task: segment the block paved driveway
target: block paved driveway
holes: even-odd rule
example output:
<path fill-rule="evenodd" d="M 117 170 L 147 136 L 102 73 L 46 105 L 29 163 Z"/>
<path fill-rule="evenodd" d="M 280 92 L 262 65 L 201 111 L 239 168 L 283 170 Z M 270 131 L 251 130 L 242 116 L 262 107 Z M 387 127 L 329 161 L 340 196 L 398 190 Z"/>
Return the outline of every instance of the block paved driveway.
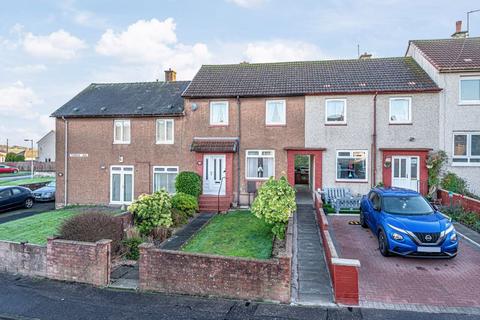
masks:
<path fill-rule="evenodd" d="M 348 225 L 349 221 L 360 220 L 355 216 L 328 216 L 329 224 L 329 229 L 333 231 L 334 241 L 341 257 L 357 259 L 361 261 L 360 278 L 360 303 L 377 302 L 391 304 L 417 304 L 450 307 L 480 307 L 480 249 L 464 239 L 460 238 L 459 254 L 453 259 L 423 259 L 405 258 L 396 256 L 384 258 L 379 252 L 377 239 L 369 229 L 365 229 L 358 225 Z"/>

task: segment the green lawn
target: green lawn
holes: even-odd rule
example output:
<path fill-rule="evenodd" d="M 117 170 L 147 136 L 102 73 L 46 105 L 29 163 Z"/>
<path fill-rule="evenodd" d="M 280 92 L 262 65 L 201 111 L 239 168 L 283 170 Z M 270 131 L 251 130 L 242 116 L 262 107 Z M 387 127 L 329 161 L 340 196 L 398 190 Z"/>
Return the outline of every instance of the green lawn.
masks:
<path fill-rule="evenodd" d="M 71 207 L 67 208 L 46 212 L 21 219 L 0 224 L 0 240 L 6 240 L 20 242 L 26 242 L 38 244 L 46 244 L 47 240 L 47 237 L 57 234 L 58 228 L 65 219 L 88 210 L 94 209 L 94 207 Z M 102 208 L 102 211 L 111 212 L 119 212 L 111 209 Z"/>
<path fill-rule="evenodd" d="M 271 232 L 271 227 L 261 220 L 257 218 L 249 211 L 237 211 L 222 215 L 217 215 L 192 239 L 181 249 L 184 251 L 191 252 L 215 254 L 219 255 L 261 259 L 267 259 L 271 257 L 272 250 L 273 236 Z"/>
<path fill-rule="evenodd" d="M 0 186 L 13 186 L 29 184 L 37 183 L 48 182 L 55 180 L 55 178 L 53 177 L 40 177 L 31 179 L 30 178 L 26 179 L 12 180 L 6 181 L 2 181 L 0 182 Z"/>

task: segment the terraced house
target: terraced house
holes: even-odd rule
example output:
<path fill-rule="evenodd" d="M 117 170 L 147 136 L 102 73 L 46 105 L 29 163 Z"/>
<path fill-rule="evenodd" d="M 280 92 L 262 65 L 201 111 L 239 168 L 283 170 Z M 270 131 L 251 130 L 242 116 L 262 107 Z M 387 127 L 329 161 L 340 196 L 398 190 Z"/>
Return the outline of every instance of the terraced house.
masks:
<path fill-rule="evenodd" d="M 167 70 L 164 82 L 104 84 L 92 84 L 55 112 L 57 130 L 58 178 L 57 204 L 128 204 L 141 194 L 164 188 L 173 193 L 175 176 L 181 170 L 197 171 L 203 179 L 203 193 L 200 199 L 201 209 L 206 211 L 225 210 L 231 206 L 249 205 L 258 186 L 271 176 L 286 176 L 291 183 L 311 190 L 327 186 L 342 185 L 362 193 L 378 182 L 417 189 L 426 193 L 426 172 L 425 158 L 428 151 L 438 147 L 438 126 L 439 88 L 411 57 L 375 59 L 362 57 L 362 59 L 258 64 L 207 65 L 202 67 L 191 82 L 175 81 L 175 71 Z"/>

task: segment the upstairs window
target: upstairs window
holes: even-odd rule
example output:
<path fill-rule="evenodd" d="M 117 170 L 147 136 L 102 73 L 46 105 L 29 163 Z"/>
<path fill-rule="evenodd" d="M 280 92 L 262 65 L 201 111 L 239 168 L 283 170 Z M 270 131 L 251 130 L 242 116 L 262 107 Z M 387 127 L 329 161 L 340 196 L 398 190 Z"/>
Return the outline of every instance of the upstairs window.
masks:
<path fill-rule="evenodd" d="M 460 104 L 480 104 L 480 77 L 465 77 L 460 79 Z"/>
<path fill-rule="evenodd" d="M 228 109 L 228 102 L 226 101 L 214 101 L 210 103 L 210 125 L 228 125 L 229 118 Z"/>
<path fill-rule="evenodd" d="M 130 120 L 115 120 L 114 123 L 114 143 L 117 144 L 129 144 L 130 142 L 131 129 L 130 124 Z"/>
<path fill-rule="evenodd" d="M 156 123 L 156 143 L 159 144 L 173 144 L 174 142 L 174 120 L 172 119 L 158 119 Z"/>
<path fill-rule="evenodd" d="M 326 112 L 325 115 L 325 124 L 346 124 L 347 122 L 346 111 L 347 113 L 346 103 L 346 99 L 327 99 L 325 107 Z"/>
<path fill-rule="evenodd" d="M 266 103 L 266 124 L 269 125 L 285 125 L 286 123 L 286 101 L 284 100 L 267 100 Z"/>
<path fill-rule="evenodd" d="M 336 175 L 337 181 L 367 181 L 367 151 L 361 150 L 341 150 L 337 152 L 336 167 Z"/>
<path fill-rule="evenodd" d="M 452 161 L 454 165 L 476 165 L 480 166 L 480 132 L 474 132 L 472 133 L 455 133 L 454 136 L 453 156 Z"/>
<path fill-rule="evenodd" d="M 248 179 L 267 179 L 272 176 L 274 176 L 274 163 L 275 159 L 273 150 L 246 150 L 246 159 L 247 163 L 246 177 Z"/>
<path fill-rule="evenodd" d="M 398 97 L 394 98 L 390 98 L 389 109 L 389 122 L 393 124 L 408 124 L 412 122 L 411 109 L 411 98 L 407 97 Z"/>

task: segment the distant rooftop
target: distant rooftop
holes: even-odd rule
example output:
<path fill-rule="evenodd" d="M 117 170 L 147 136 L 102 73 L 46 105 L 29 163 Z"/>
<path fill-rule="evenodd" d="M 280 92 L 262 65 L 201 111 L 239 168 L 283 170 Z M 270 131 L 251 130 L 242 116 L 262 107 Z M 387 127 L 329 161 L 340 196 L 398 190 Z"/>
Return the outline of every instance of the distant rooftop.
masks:
<path fill-rule="evenodd" d="M 182 81 L 158 82 L 122 83 L 91 84 L 77 95 L 53 113 L 52 117 L 88 117 L 135 116 L 140 116 L 173 115 L 182 114 L 184 109 L 183 102 L 181 95 L 190 82 L 188 81 Z"/>
<path fill-rule="evenodd" d="M 480 37 L 475 37 L 469 38 L 464 38 L 437 39 L 431 40 L 411 40 L 409 44 L 414 44 L 422 53 L 429 62 L 442 72 L 469 71 L 476 71 L 480 70 Z"/>
<path fill-rule="evenodd" d="M 202 66 L 183 95 L 185 97 L 197 98 L 204 97 L 224 97 L 285 96 L 320 94 L 387 92 L 405 92 L 440 91 L 438 87 L 420 66 L 410 57 L 396 57 L 392 58 L 382 58 L 339 60 L 307 61 L 276 63 L 246 63 L 223 65 L 206 65 Z"/>

